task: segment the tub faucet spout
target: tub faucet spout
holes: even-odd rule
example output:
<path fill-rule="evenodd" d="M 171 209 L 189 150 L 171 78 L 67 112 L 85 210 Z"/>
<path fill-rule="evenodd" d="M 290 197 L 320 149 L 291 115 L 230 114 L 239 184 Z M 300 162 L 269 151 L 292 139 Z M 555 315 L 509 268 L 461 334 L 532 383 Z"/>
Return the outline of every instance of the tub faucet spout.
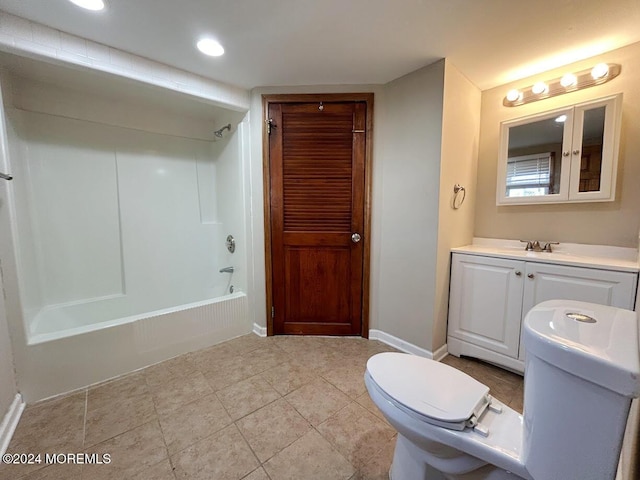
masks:
<path fill-rule="evenodd" d="M 222 273 L 233 273 L 234 271 L 234 267 L 232 266 L 228 266 L 230 267 L 225 267 L 220 269 L 219 272 Z"/>

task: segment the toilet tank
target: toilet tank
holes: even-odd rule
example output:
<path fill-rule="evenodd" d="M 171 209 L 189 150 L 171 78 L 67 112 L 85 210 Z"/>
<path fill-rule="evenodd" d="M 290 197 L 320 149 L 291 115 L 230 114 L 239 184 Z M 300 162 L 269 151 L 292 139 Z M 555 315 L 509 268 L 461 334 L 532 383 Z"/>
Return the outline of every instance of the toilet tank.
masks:
<path fill-rule="evenodd" d="M 638 319 L 635 312 L 607 306 L 564 300 L 553 300 L 538 304 L 525 316 L 523 337 L 526 349 L 524 413 L 523 464 L 534 479 L 547 480 L 591 479 L 596 480 L 614 479 L 631 400 L 640 394 L 640 373 Z"/>

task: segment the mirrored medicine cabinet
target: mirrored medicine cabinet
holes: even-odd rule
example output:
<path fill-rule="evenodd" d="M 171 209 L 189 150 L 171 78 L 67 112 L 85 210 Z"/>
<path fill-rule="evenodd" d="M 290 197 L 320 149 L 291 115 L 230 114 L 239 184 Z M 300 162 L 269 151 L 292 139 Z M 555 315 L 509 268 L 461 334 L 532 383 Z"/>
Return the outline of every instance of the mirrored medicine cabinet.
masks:
<path fill-rule="evenodd" d="M 622 94 L 607 97 L 501 123 L 501 134 L 497 184 L 497 205 L 519 205 L 543 203 L 590 202 L 614 201 L 622 98 Z"/>

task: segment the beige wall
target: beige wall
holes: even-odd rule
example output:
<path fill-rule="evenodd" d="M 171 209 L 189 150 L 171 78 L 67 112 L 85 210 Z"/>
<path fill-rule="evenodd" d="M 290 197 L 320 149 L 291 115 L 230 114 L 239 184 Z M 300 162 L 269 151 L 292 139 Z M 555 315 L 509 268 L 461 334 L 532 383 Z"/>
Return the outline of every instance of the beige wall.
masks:
<path fill-rule="evenodd" d="M 640 117 L 640 42 L 632 45 L 558 69 L 482 92 L 482 102 L 475 224 L 474 236 L 497 238 L 551 240 L 563 242 L 612 245 L 637 248 L 640 223 Z M 616 199 L 614 202 L 528 206 L 496 206 L 495 196 L 500 122 L 613 94 L 623 92 L 623 105 Z M 589 68 L 599 62 L 618 63 L 622 66 L 621 74 L 608 83 L 576 92 L 518 107 L 507 108 L 502 105 L 502 99 L 508 90 L 531 85 L 537 81 L 557 78 L 569 71 L 577 71 Z"/>
<path fill-rule="evenodd" d="M 437 258 L 432 351 L 436 350 L 446 342 L 449 288 L 450 256 L 450 249 L 471 243 L 473 238 L 476 194 L 477 157 L 480 132 L 480 114 L 481 92 L 447 59 L 445 65 L 441 155 Z M 453 186 L 457 183 L 465 187 L 466 191 L 464 202 L 457 210 L 453 208 L 454 191 Z"/>
<path fill-rule="evenodd" d="M 430 351 L 433 345 L 433 311 L 436 277 L 436 253 L 438 237 L 438 206 L 439 196 L 444 70 L 445 61 L 441 60 L 386 84 L 384 88 L 385 100 L 384 124 L 381 130 L 383 145 L 382 157 L 376 160 L 376 168 L 381 169 L 382 189 L 374 193 L 374 208 L 379 208 L 380 224 L 379 276 L 375 280 L 379 285 L 378 295 L 372 298 L 371 308 L 377 311 L 377 329 Z"/>

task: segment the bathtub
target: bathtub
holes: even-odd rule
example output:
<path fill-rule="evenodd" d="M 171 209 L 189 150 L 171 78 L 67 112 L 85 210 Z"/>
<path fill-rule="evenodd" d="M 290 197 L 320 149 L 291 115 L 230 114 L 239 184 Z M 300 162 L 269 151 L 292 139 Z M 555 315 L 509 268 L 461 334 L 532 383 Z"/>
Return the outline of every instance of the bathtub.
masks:
<path fill-rule="evenodd" d="M 59 329 L 49 332 L 34 331 L 28 338 L 23 364 L 23 381 L 20 391 L 27 403 L 79 389 L 153 364 L 172 357 L 212 345 L 251 332 L 251 327 L 247 321 L 247 295 L 241 291 L 214 299 L 93 324 Z"/>

